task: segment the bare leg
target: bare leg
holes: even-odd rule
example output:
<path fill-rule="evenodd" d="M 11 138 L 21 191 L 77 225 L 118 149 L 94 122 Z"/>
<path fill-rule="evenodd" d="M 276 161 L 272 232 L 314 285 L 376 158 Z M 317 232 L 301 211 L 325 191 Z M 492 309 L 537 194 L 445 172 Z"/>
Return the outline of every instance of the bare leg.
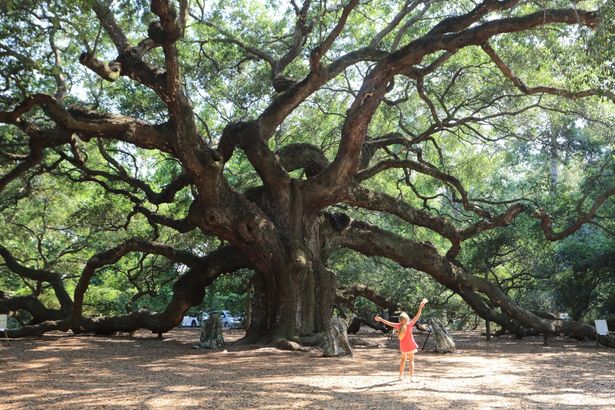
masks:
<path fill-rule="evenodd" d="M 414 374 L 414 352 L 408 352 L 407 355 L 409 363 L 409 370 L 411 379 L 413 378 Z"/>
<path fill-rule="evenodd" d="M 403 377 L 405 366 L 406 361 L 407 357 L 407 353 L 401 352 L 401 356 L 399 374 L 399 379 L 400 381 Z"/>

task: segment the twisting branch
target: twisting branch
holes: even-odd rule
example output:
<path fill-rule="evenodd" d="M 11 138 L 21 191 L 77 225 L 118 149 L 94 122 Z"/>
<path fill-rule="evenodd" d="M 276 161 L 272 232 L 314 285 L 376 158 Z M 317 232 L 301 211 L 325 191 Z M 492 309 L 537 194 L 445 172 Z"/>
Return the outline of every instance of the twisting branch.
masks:
<path fill-rule="evenodd" d="M 216 278 L 225 273 L 233 272 L 239 269 L 249 267 L 249 263 L 242 254 L 232 247 L 222 247 L 199 259 L 195 265 L 179 278 L 173 286 L 173 296 L 164 310 L 159 313 L 141 310 L 126 315 L 98 318 L 81 318 L 71 324 L 71 319 L 55 320 L 47 320 L 39 324 L 5 331 L 8 337 L 19 337 L 33 335 L 40 335 L 48 331 L 57 330 L 67 331 L 72 326 L 76 332 L 93 332 L 99 334 L 108 334 L 119 331 L 131 332 L 143 328 L 158 333 L 166 332 L 178 325 L 181 321 L 185 311 L 191 306 L 197 305 L 202 302 L 205 287 L 212 283 Z"/>
<path fill-rule="evenodd" d="M 55 79 L 57 88 L 54 96 L 58 101 L 62 101 L 66 95 L 68 89 L 64 75 L 62 71 L 62 63 L 61 52 L 56 45 L 55 36 L 59 28 L 59 24 L 56 17 L 55 18 L 50 19 L 54 27 L 50 30 L 49 37 L 49 42 L 54 56 L 55 68 L 53 75 Z"/>
<path fill-rule="evenodd" d="M 481 46 L 484 51 L 491 59 L 502 73 L 520 90 L 525 94 L 529 95 L 538 94 L 548 94 L 557 95 L 568 99 L 575 100 L 592 96 L 605 96 L 615 103 L 615 93 L 608 90 L 599 90 L 591 89 L 580 91 L 571 91 L 559 88 L 543 86 L 529 87 L 518 77 L 513 72 L 511 68 L 507 66 L 492 47 L 487 43 L 486 43 L 481 45 Z"/>
<path fill-rule="evenodd" d="M 197 228 L 197 208 L 195 203 L 193 203 L 190 208 L 188 214 L 185 218 L 180 220 L 171 218 L 166 216 L 160 215 L 140 205 L 134 207 L 135 211 L 140 213 L 145 216 L 151 226 L 160 225 L 170 227 L 181 233 L 192 231 Z"/>
<path fill-rule="evenodd" d="M 471 25 L 487 14 L 496 11 L 502 11 L 514 7 L 520 0 L 510 0 L 506 1 L 492 0 L 485 0 L 477 5 L 473 10 L 463 15 L 450 17 L 441 21 L 429 31 L 428 35 L 444 34 L 447 33 L 458 32 L 469 27 Z"/>
<path fill-rule="evenodd" d="M 73 303 L 64 286 L 62 279 L 62 275 L 58 273 L 46 270 L 28 268 L 24 265 L 18 262 L 9 250 L 0 244 L 0 255 L 4 260 L 7 267 L 21 277 L 37 281 L 41 281 L 49 283 L 52 287 L 61 307 L 60 311 L 64 316 L 71 310 Z"/>
<path fill-rule="evenodd" d="M 115 19 L 113 14 L 110 9 L 111 0 L 97 0 L 92 3 L 92 8 L 106 31 L 115 45 L 117 50 L 118 54 L 123 54 L 130 46 L 129 41 Z"/>
<path fill-rule="evenodd" d="M 528 210 L 527 206 L 517 203 L 512 205 L 502 214 L 494 216 L 488 220 L 480 221 L 464 229 L 460 233 L 461 240 L 466 240 L 477 235 L 482 232 L 498 227 L 509 226 L 519 214 Z"/>
<path fill-rule="evenodd" d="M 311 24 L 308 24 L 308 12 L 311 5 L 311 0 L 305 0 L 301 8 L 302 9 L 295 8 L 295 12 L 297 16 L 295 27 L 292 36 L 292 44 L 289 50 L 276 62 L 272 65 L 272 78 L 274 81 L 274 87 L 276 84 L 276 78 L 281 75 L 282 75 L 285 69 L 300 53 L 306 36 L 308 35 L 312 28 Z M 276 89 L 276 91 L 282 91 L 285 89 Z"/>
<path fill-rule="evenodd" d="M 225 127 L 219 144 L 218 149 L 224 161 L 228 161 L 236 147 L 240 147 L 246 154 L 248 159 L 265 185 L 269 187 L 272 191 L 277 191 L 278 196 L 283 197 L 283 193 L 290 180 L 289 176 L 265 141 L 259 138 L 259 129 L 257 121 L 250 121 L 231 124 Z"/>
<path fill-rule="evenodd" d="M 165 98 L 163 98 L 167 104 L 171 104 L 177 99 L 178 95 L 181 91 L 181 84 L 180 69 L 177 49 L 174 43 L 182 36 L 183 32 L 181 23 L 178 19 L 177 12 L 173 6 L 166 0 L 151 0 L 151 6 L 152 12 L 156 14 L 160 19 L 160 24 L 155 23 L 151 24 L 148 30 L 149 37 L 162 44 L 163 51 L 165 56 L 165 64 L 166 70 L 165 77 L 166 81 Z M 187 0 L 180 0 L 180 7 L 184 12 L 181 14 L 185 16 L 186 5 Z"/>
<path fill-rule="evenodd" d="M 320 70 L 319 64 L 322 58 L 331 47 L 336 39 L 342 31 L 351 12 L 358 4 L 360 0 L 350 0 L 348 4 L 344 7 L 341 15 L 332 31 L 327 36 L 320 45 L 313 50 L 310 56 L 310 65 L 312 72 L 316 72 Z"/>
<path fill-rule="evenodd" d="M 487 211 L 470 202 L 467 192 L 460 181 L 456 177 L 452 176 L 425 162 L 418 162 L 411 160 L 384 160 L 369 169 L 358 172 L 356 177 L 358 181 L 362 181 L 371 177 L 384 170 L 392 168 L 403 168 L 413 170 L 433 177 L 456 189 L 459 193 L 461 197 L 460 201 L 464 206 L 467 211 L 471 211 L 482 217 L 491 218 L 491 214 Z"/>
<path fill-rule="evenodd" d="M 403 201 L 382 193 L 359 187 L 351 187 L 343 200 L 347 204 L 363 208 L 385 212 L 395 215 L 413 225 L 424 227 L 438 233 L 452 242 L 459 242 L 461 238 L 454 225 L 450 222 L 443 218 L 433 215 L 427 211 L 412 207 Z"/>
<path fill-rule="evenodd" d="M 338 151 L 330 165 L 317 176 L 307 181 L 304 190 L 306 199 L 312 208 L 321 208 L 334 203 L 358 169 L 360 157 L 360 148 L 365 137 L 371 119 L 384 97 L 387 87 L 394 75 L 401 73 L 409 67 L 420 63 L 425 56 L 440 50 L 455 51 L 467 46 L 482 44 L 490 38 L 499 34 L 518 32 L 554 23 L 579 24 L 594 27 L 597 23 L 597 13 L 569 9 L 564 10 L 547 10 L 523 16 L 493 20 L 454 34 L 437 34 L 442 30 L 448 32 L 447 27 L 457 26 L 456 21 L 410 43 L 381 60 L 365 79 L 360 90 L 348 111 L 342 130 L 342 136 Z M 477 214 L 485 214 L 479 208 L 470 206 Z M 499 2 L 487 1 L 496 7 Z M 464 206 L 471 205 L 466 202 Z"/>
<path fill-rule="evenodd" d="M 44 94 L 36 94 L 27 98 L 12 112 L 0 112 L 0 122 L 25 127 L 26 134 L 30 129 L 21 117 L 26 113 L 36 107 L 42 108 L 49 118 L 66 131 L 78 133 L 81 139 L 86 141 L 94 137 L 110 139 L 118 139 L 146 149 L 157 149 L 164 152 L 174 153 L 169 143 L 167 124 L 157 125 L 152 125 L 145 122 L 131 117 L 109 114 L 104 114 L 74 106 L 66 108 L 51 96 Z M 62 143 L 70 142 L 68 132 Z"/>
<path fill-rule="evenodd" d="M 74 296 L 74 302 L 71 320 L 73 330 L 79 331 L 78 325 L 82 315 L 83 301 L 85 293 L 89 285 L 90 281 L 97 269 L 107 265 L 114 264 L 127 254 L 135 251 L 158 254 L 166 257 L 171 260 L 181 263 L 193 268 L 201 262 L 201 258 L 189 252 L 176 249 L 168 245 L 139 239 L 131 239 L 113 248 L 95 255 L 90 258 L 85 266 L 75 289 Z"/>
<path fill-rule="evenodd" d="M 191 182 L 190 177 L 184 173 L 181 174 L 168 184 L 159 192 L 154 191 L 147 183 L 126 173 L 121 171 L 117 174 L 89 168 L 82 162 L 69 156 L 62 152 L 58 152 L 59 156 L 63 159 L 69 162 L 84 174 L 84 178 L 78 178 L 68 177 L 77 182 L 84 181 L 88 181 L 97 183 L 110 193 L 122 195 L 128 198 L 135 204 L 140 204 L 144 201 L 140 199 L 132 192 L 111 187 L 110 185 L 96 177 L 102 177 L 108 181 L 121 182 L 139 190 L 144 194 L 148 202 L 155 205 L 159 205 L 163 203 L 170 203 L 174 200 L 176 193 L 185 187 L 189 186 Z"/>
<path fill-rule="evenodd" d="M 414 9 L 422 3 L 422 1 L 412 0 L 406 0 L 400 10 L 386 27 L 376 34 L 370 43 L 369 48 L 377 48 L 385 37 L 395 29 L 407 15 L 411 13 Z M 424 9 L 427 9 L 428 5 L 425 5 Z"/>
<path fill-rule="evenodd" d="M 156 192 L 144 181 L 129 175 L 121 164 L 110 155 L 102 144 L 100 138 L 97 142 L 100 153 L 118 172 L 118 174 L 87 168 L 84 164 L 61 153 L 60 155 L 85 173 L 92 176 L 101 176 L 109 180 L 114 181 L 123 182 L 134 188 L 141 190 L 146 196 L 147 200 L 151 203 L 157 205 L 164 203 L 169 203 L 173 201 L 176 193 L 182 189 L 190 185 L 191 179 L 186 173 L 182 173 L 165 186 L 160 192 Z"/>
<path fill-rule="evenodd" d="M 112 3 L 108 0 L 97 0 L 92 3 L 92 8 L 103 27 L 115 45 L 118 55 L 111 63 L 104 63 L 97 59 L 94 54 L 95 50 L 88 50 L 81 54 L 79 61 L 104 79 L 110 81 L 114 81 L 121 75 L 125 75 L 149 87 L 162 97 L 165 95 L 164 74 L 161 70 L 143 61 L 142 58 L 145 53 L 162 44 L 150 38 L 142 40 L 137 46 L 132 47 L 123 31 L 115 19 L 110 7 Z M 158 31 L 152 30 L 153 38 Z"/>
<path fill-rule="evenodd" d="M 56 102 L 53 97 L 43 94 L 36 94 L 25 99 L 12 111 L 4 112 L 0 112 L 0 123 L 12 124 L 16 126 L 24 132 L 30 138 L 28 143 L 30 150 L 29 154 L 16 156 L 11 154 L 11 159 L 22 161 L 0 178 L 0 191 L 2 191 L 9 183 L 23 175 L 43 160 L 43 152 L 45 148 L 54 147 L 72 142 L 71 133 L 62 128 L 48 129 L 42 129 L 22 118 L 22 116 L 37 106 L 45 104 L 49 101 Z"/>
<path fill-rule="evenodd" d="M 547 9 L 518 17 L 511 17 L 492 20 L 464 30 L 454 34 L 435 34 L 427 35 L 411 42 L 394 53 L 381 64 L 388 64 L 393 71 L 398 72 L 409 66 L 417 63 L 426 55 L 439 50 L 454 51 L 470 45 L 482 45 L 491 38 L 500 34 L 520 32 L 555 23 L 566 24 L 583 25 L 594 29 L 598 23 L 598 17 L 596 12 L 573 9 Z"/>
<path fill-rule="evenodd" d="M 23 296 L 3 297 L 0 293 L 0 313 L 8 313 L 23 310 L 28 312 L 32 317 L 31 323 L 35 325 L 46 321 L 55 320 L 59 320 L 66 317 L 68 313 L 61 310 L 47 308 L 34 294 Z"/>
<path fill-rule="evenodd" d="M 551 241 L 556 241 L 568 237 L 582 227 L 585 223 L 589 223 L 595 216 L 597 211 L 607 200 L 615 195 L 615 187 L 612 187 L 604 192 L 595 199 L 593 204 L 587 212 L 579 212 L 577 220 L 566 228 L 559 232 L 555 232 L 552 228 L 552 222 L 551 217 L 542 210 L 536 210 L 531 216 L 539 220 L 540 220 L 541 226 L 546 238 Z"/>
<path fill-rule="evenodd" d="M 14 180 L 25 174 L 29 170 L 33 168 L 40 160 L 40 154 L 38 155 L 31 155 L 29 156 L 0 178 L 0 191 L 4 190 L 7 185 Z"/>
<path fill-rule="evenodd" d="M 484 302 L 476 292 L 477 291 L 487 296 L 492 304 L 499 307 L 511 318 L 519 322 L 523 327 L 532 328 L 544 334 L 567 333 L 582 337 L 595 337 L 595 329 L 591 326 L 579 322 L 544 319 L 522 308 L 509 297 L 500 287 L 486 279 L 470 274 L 440 255 L 435 247 L 429 243 L 417 243 L 363 222 L 353 221 L 345 230 L 329 233 L 337 245 L 349 248 L 369 256 L 382 256 L 397 262 L 402 266 L 419 270 L 428 274 L 437 281 L 452 290 L 457 292 L 481 315 L 493 309 L 485 309 Z M 496 321 L 507 329 L 511 324 L 510 319 L 501 320 L 502 316 L 486 314 L 485 319 Z M 611 336 L 600 340 L 605 344 L 615 347 L 615 338 Z"/>

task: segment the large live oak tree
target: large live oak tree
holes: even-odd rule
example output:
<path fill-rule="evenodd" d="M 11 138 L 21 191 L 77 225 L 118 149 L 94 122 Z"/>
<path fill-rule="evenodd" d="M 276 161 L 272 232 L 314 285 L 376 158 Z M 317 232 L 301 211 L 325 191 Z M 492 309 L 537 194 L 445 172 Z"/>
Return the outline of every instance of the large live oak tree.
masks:
<path fill-rule="evenodd" d="M 327 264 L 340 247 L 391 259 L 400 265 L 424 272 L 460 296 L 481 316 L 520 336 L 528 328 L 546 334 L 564 333 L 592 338 L 595 329 L 582 323 L 541 318 L 518 305 L 499 285 L 465 269 L 458 259 L 464 243 L 490 230 L 505 228 L 521 216 L 534 218 L 548 241 L 566 238 L 594 219 L 601 208 L 612 203 L 615 186 L 596 184 L 604 190 L 587 192 L 578 207 L 576 218 L 555 230 L 551 216 L 528 201 L 475 197 L 451 168 L 432 160 L 443 155 L 443 141 L 473 132 L 485 145 L 509 137 L 503 123 L 531 111 L 553 112 L 558 101 L 609 106 L 615 98 L 606 81 L 575 83 L 572 77 L 530 86 L 532 68 L 512 67 L 498 48 L 506 49 L 508 42 L 526 43 L 528 52 L 553 36 L 548 30 L 559 30 L 560 47 L 580 47 L 606 32 L 608 4 L 587 2 L 588 9 L 554 1 L 547 9 L 524 1 L 447 2 L 434 0 L 386 2 L 353 0 L 340 2 L 292 2 L 271 16 L 286 32 L 280 37 L 264 26 L 261 33 L 218 24 L 225 9 L 206 2 L 151 0 L 151 10 L 138 10 L 150 23 L 142 27 L 120 3 L 94 0 L 64 7 L 35 1 L 21 9 L 10 2 L 4 9 L 14 20 L 4 31 L 22 17 L 46 34 L 53 68 L 44 73 L 55 82 L 55 93 L 36 93 L 20 86 L 20 76 L 36 63 L 14 47 L 5 31 L 0 57 L 8 63 L 4 72 L 6 87 L 0 121 L 4 125 L 2 190 L 16 201 L 27 199 L 32 179 L 47 173 L 76 187 L 93 183 L 133 204 L 127 219 L 142 217 L 154 228 L 218 238 L 219 248 L 198 253 L 145 237 L 129 238 L 111 249 L 94 251 L 78 274 L 72 297 L 66 289 L 67 272 L 32 268 L 15 256 L 16 250 L 0 243 L 0 253 L 10 271 L 22 278 L 51 286 L 60 306 L 50 310 L 34 294 L 0 298 L 0 311 L 25 309 L 33 316 L 32 324 L 8 332 L 10 336 L 39 334 L 54 329 L 102 333 L 143 328 L 162 333 L 179 324 L 186 309 L 202 302 L 205 288 L 221 275 L 247 268 L 254 272 L 251 321 L 245 341 L 298 340 L 327 330 L 336 300 L 336 275 Z M 135 252 L 163 257 L 187 268 L 174 285 L 171 300 L 162 312 L 138 311 L 125 315 L 94 318 L 84 316 L 84 297 L 96 272 Z M 63 60 L 57 34 L 72 23 L 70 13 L 83 13 L 95 29 L 73 28 L 83 47 L 78 63 L 106 81 L 145 86 L 160 108 L 157 113 L 121 114 L 120 105 L 85 104 L 69 97 L 70 82 L 63 74 L 63 66 L 77 62 Z M 217 118 L 200 118 L 202 99 L 234 79 L 223 75 L 220 60 L 235 61 L 235 75 L 241 78 L 241 66 L 251 64 L 251 77 L 243 78 L 247 94 L 262 93 L 242 116 L 225 116 L 226 106 L 217 106 Z M 159 190 L 115 157 L 108 147 L 118 143 L 174 159 L 181 166 Z M 392 230 L 361 220 L 366 211 L 391 215 L 401 224 L 426 230 L 450 243 L 447 249 Z M 486 87 L 464 100 L 458 94 L 469 70 L 484 74 Z M 258 185 L 242 186 L 228 169 L 232 161 L 248 164 L 258 177 Z M 423 195 L 412 182 L 415 175 L 432 179 L 440 189 L 438 196 Z M 372 182 L 387 175 L 404 185 L 405 195 L 396 195 Z M 182 192 L 191 198 L 184 218 L 167 211 Z M 315 129 L 336 117 L 337 124 L 326 141 Z M 457 216 L 440 213 L 430 206 L 444 197 Z M 396 112 L 398 126 L 381 131 L 381 118 Z M 94 145 L 104 166 L 98 166 L 85 152 Z M 591 121 L 578 111 L 562 109 L 560 114 Z M 500 80 L 499 87 L 486 88 L 493 77 Z M 373 31 L 360 34 L 366 19 Z M 542 64 L 549 64 L 549 55 L 539 57 Z M 609 63 L 595 59 L 595 68 Z M 612 337 L 601 341 L 614 346 Z M 379 18 L 368 19 L 376 9 Z"/>

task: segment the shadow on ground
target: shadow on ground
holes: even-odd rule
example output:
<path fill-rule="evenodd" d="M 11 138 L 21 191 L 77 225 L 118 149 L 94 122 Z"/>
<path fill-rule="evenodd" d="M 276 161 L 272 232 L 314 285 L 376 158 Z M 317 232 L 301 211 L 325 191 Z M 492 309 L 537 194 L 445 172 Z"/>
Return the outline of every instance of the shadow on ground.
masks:
<path fill-rule="evenodd" d="M 359 335 L 379 347 L 355 349 L 353 357 L 323 358 L 317 350 L 306 352 L 289 352 L 266 348 L 228 347 L 227 352 L 190 349 L 200 334 L 194 329 L 175 329 L 162 340 L 144 333 L 131 337 L 99 337 L 56 334 L 35 339 L 11 340 L 0 345 L 0 365 L 3 371 L 3 382 L 0 386 L 1 408 L 13 409 L 24 408 L 252 408 L 285 409 L 289 408 L 418 409 L 458 408 L 467 409 L 508 407 L 525 408 L 611 408 L 615 400 L 615 351 L 568 339 L 553 339 L 549 346 L 544 346 L 541 338 L 515 339 L 504 337 L 487 342 L 476 334 L 459 332 L 454 334 L 460 349 L 455 355 L 440 355 L 432 351 L 431 341 L 416 357 L 417 381 L 397 381 L 398 354 L 395 347 L 387 347 L 386 337 L 373 333 Z M 240 338 L 241 332 L 232 330 L 224 336 L 231 341 Z M 421 344 L 425 336 L 418 334 L 417 339 Z"/>

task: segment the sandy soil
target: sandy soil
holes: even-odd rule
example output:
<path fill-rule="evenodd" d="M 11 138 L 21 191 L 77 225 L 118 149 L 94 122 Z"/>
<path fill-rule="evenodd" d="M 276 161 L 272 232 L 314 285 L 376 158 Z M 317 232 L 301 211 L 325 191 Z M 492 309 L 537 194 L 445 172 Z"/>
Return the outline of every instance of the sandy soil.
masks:
<path fill-rule="evenodd" d="M 459 349 L 457 354 L 443 355 L 434 353 L 431 338 L 424 351 L 416 355 L 417 381 L 397 381 L 398 354 L 395 343 L 378 334 L 365 332 L 359 336 L 378 346 L 356 348 L 353 357 L 323 358 L 317 350 L 306 352 L 289 352 L 266 348 L 227 348 L 227 352 L 190 349 L 198 339 L 198 329 L 178 329 L 166 334 L 164 341 L 145 333 L 128 336 L 101 337 L 54 334 L 36 339 L 0 341 L 0 409 L 44 409 L 107 408 L 164 409 L 172 408 L 267 409 L 305 408 L 314 409 L 431 409 L 554 408 L 615 409 L 615 350 L 569 339 L 551 339 L 549 346 L 544 346 L 541 338 L 527 338 L 521 341 L 504 337 L 487 342 L 474 333 L 453 333 Z M 227 342 L 241 337 L 241 331 L 231 331 L 225 335 Z M 425 336 L 418 334 L 417 340 L 420 344 Z"/>

